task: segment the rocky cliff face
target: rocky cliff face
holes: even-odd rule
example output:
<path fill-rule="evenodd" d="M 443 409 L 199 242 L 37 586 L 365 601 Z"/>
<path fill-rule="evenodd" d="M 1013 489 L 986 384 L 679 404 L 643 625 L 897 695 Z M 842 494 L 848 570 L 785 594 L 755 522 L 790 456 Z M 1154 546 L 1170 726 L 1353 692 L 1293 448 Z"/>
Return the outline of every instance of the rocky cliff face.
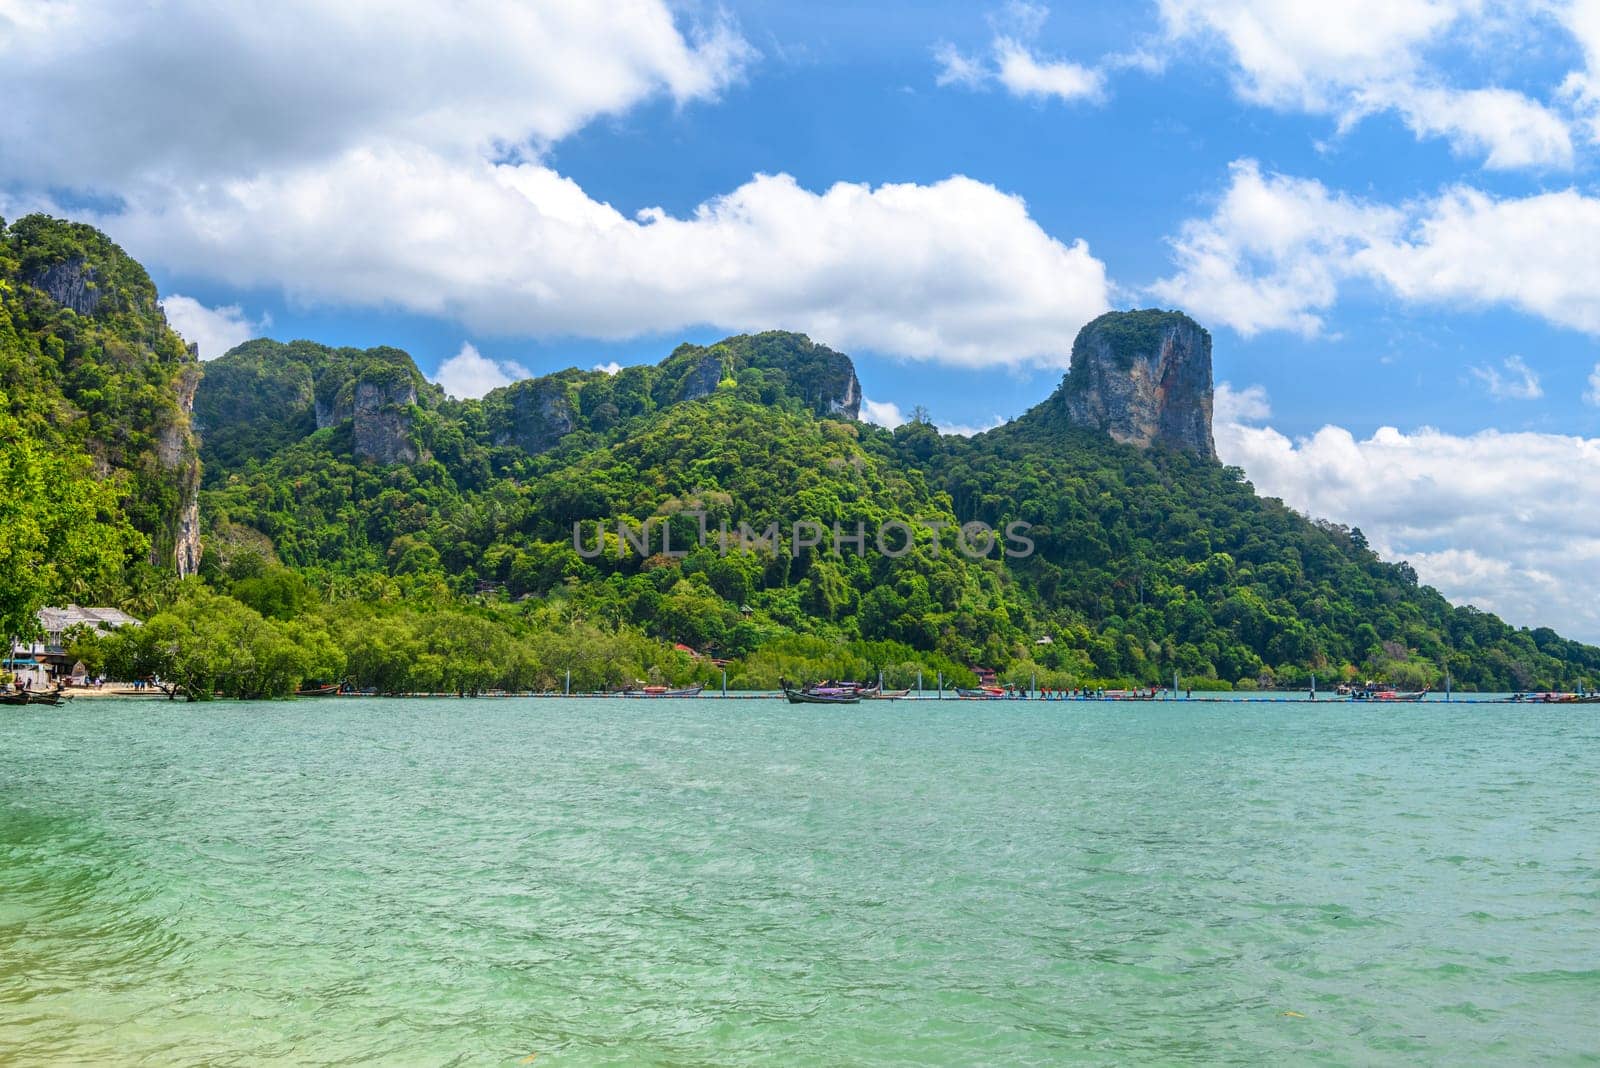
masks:
<path fill-rule="evenodd" d="M 1210 333 L 1187 316 L 1175 311 L 1142 310 L 1107 313 L 1083 327 L 1074 343 L 1070 370 L 1059 395 L 1068 422 L 1103 431 L 1117 441 L 1144 447 L 1160 444 L 1215 459 L 1216 455 L 1212 432 L 1213 395 Z"/>
<path fill-rule="evenodd" d="M 493 443 L 499 446 L 514 445 L 534 455 L 550 450 L 567 434 L 577 428 L 577 420 L 567 383 L 558 378 L 542 377 L 516 383 L 486 398 Z"/>
<path fill-rule="evenodd" d="M 44 292 L 57 304 L 70 308 L 79 315 L 92 316 L 101 304 L 102 293 L 97 283 L 97 272 L 83 257 L 76 257 L 42 266 L 24 275 L 23 281 Z"/>
<path fill-rule="evenodd" d="M 413 382 L 402 379 L 372 379 L 362 378 L 355 383 L 352 399 L 353 449 L 357 457 L 383 464 L 416 462 L 421 456 L 412 439 L 412 408 L 417 402 L 417 392 Z"/>
<path fill-rule="evenodd" d="M 189 354 L 196 362 L 184 371 L 177 384 L 178 401 L 185 418 L 184 425 L 172 424 L 162 431 L 159 454 L 162 464 L 176 479 L 180 494 L 179 507 L 172 526 L 173 563 L 179 577 L 183 578 L 198 572 L 201 555 L 199 508 L 199 492 L 201 469 L 198 453 L 198 442 L 190 424 L 197 390 L 202 379 L 197 346 L 189 345 Z"/>

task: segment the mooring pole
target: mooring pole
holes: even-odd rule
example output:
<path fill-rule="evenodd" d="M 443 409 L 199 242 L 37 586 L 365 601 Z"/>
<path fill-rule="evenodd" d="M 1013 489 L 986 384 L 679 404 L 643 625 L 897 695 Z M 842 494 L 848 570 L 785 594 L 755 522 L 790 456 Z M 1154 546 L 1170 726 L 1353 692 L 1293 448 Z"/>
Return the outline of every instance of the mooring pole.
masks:
<path fill-rule="evenodd" d="M 571 688 L 571 671 L 569 667 L 565 673 L 564 696 L 570 696 Z"/>
<path fill-rule="evenodd" d="M 942 699 L 943 688 L 942 683 L 942 670 L 938 674 L 938 699 Z"/>

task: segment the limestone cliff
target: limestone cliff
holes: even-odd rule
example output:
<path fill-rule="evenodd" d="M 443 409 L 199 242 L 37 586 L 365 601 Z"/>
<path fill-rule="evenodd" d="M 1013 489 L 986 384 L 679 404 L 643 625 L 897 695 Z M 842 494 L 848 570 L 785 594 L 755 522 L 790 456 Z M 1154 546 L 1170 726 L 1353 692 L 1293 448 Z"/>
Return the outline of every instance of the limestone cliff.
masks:
<path fill-rule="evenodd" d="M 493 443 L 498 446 L 514 445 L 533 455 L 549 451 L 567 434 L 577 428 L 577 416 L 568 382 L 573 372 L 564 372 L 556 375 L 524 380 L 491 393 L 483 401 Z"/>
<path fill-rule="evenodd" d="M 174 421 L 164 428 L 160 438 L 159 459 L 176 483 L 179 493 L 178 509 L 171 520 L 170 534 L 172 558 L 171 562 L 180 578 L 198 573 L 201 555 L 199 500 L 201 468 L 198 452 L 199 444 L 192 427 L 192 415 L 195 396 L 202 377 L 196 345 L 189 345 L 189 354 L 197 361 L 185 369 L 176 384 L 179 406 L 184 418 L 180 421 Z M 167 561 L 156 559 L 157 564 Z"/>
<path fill-rule="evenodd" d="M 57 304 L 70 309 L 81 316 L 92 316 L 99 307 L 102 295 L 98 285 L 97 271 L 83 256 L 76 256 L 69 259 L 39 264 L 23 275 L 23 281 L 45 293 Z"/>
<path fill-rule="evenodd" d="M 415 384 L 406 378 L 387 375 L 363 376 L 354 383 L 352 398 L 353 450 L 357 457 L 381 464 L 414 463 L 421 457 L 412 437 L 412 412 L 418 400 Z"/>
<path fill-rule="evenodd" d="M 1083 327 L 1073 345 L 1071 367 L 1057 398 L 1069 423 L 1103 431 L 1119 442 L 1146 447 L 1159 444 L 1215 458 L 1212 424 L 1213 400 L 1211 341 L 1209 333 L 1188 316 L 1176 311 L 1141 310 L 1106 313 Z"/>

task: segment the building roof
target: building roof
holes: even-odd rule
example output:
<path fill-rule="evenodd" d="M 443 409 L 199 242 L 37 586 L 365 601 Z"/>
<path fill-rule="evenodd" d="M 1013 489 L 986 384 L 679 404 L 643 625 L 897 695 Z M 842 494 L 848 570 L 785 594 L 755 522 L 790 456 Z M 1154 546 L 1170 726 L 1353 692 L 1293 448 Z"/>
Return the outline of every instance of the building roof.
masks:
<path fill-rule="evenodd" d="M 59 632 L 79 624 L 89 624 L 101 630 L 130 624 L 138 625 L 141 621 L 116 608 L 102 607 L 83 607 L 73 604 L 63 607 L 44 607 L 39 613 L 40 624 L 46 632 Z"/>

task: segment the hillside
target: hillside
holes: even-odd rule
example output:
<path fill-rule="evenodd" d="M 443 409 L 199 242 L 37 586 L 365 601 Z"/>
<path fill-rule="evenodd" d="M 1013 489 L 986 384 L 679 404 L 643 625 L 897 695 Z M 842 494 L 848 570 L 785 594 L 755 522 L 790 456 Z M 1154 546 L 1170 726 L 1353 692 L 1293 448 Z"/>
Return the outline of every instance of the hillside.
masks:
<path fill-rule="evenodd" d="M 652 670 L 670 679 L 710 678 L 708 664 L 670 651 L 677 642 L 730 659 L 732 680 L 770 685 L 780 673 L 845 674 L 885 670 L 902 685 L 921 671 L 966 681 L 977 664 L 1050 686 L 1171 679 L 1219 687 L 1368 677 L 1486 689 L 1573 685 L 1600 675 L 1600 650 L 1449 603 L 1404 564 L 1379 561 L 1359 532 L 1300 517 L 1212 458 L 1210 336 L 1185 315 L 1154 311 L 1110 314 L 1085 328 L 1061 389 L 1018 420 L 968 440 L 917 422 L 889 430 L 857 422 L 861 390 L 849 358 L 799 335 L 771 332 L 679 347 L 658 363 L 607 373 L 566 369 L 462 402 L 443 395 L 402 351 L 253 340 L 207 365 L 193 402 L 205 477 L 199 498 L 204 592 L 182 592 L 172 604 L 171 634 L 205 629 L 196 604 L 252 633 L 300 650 L 299 677 L 348 674 L 369 685 L 445 685 L 448 665 L 477 664 L 453 686 L 549 682 L 578 661 L 586 683 L 609 686 Z M 122 517 L 166 561 L 192 466 L 163 466 L 162 440 L 187 440 L 186 397 L 197 368 L 161 320 L 147 276 L 97 233 L 32 218 L 9 230 L 6 292 L 8 408 L 38 442 L 67 442 L 114 477 Z M 1027 523 L 1032 553 L 964 555 L 958 525 Z M 916 530 L 905 555 L 874 551 L 874 531 Z M 238 691 L 280 692 L 293 671 L 252 677 Z M 789 532 L 797 521 L 819 524 L 822 544 L 791 546 Z M 834 523 L 847 536 L 861 523 L 867 551 L 829 546 Z M 643 553 L 622 540 L 647 521 L 658 525 Z M 487 649 L 477 654 L 455 639 L 481 623 Z M 154 647 L 117 652 L 147 665 L 166 655 Z M 122 573 L 109 580 L 127 600 L 133 585 Z M 777 544 L 758 538 L 776 523 Z"/>
<path fill-rule="evenodd" d="M 167 324 L 152 283 L 143 268 L 92 227 L 32 215 L 8 226 L 0 219 L 0 417 L 3 421 L 7 494 L 0 556 L 8 595 L 4 622 L 13 630 L 26 627 L 29 605 L 62 592 L 84 599 L 151 595 L 172 573 L 190 574 L 199 566 L 198 459 L 188 408 L 201 375 L 199 362 Z"/>

